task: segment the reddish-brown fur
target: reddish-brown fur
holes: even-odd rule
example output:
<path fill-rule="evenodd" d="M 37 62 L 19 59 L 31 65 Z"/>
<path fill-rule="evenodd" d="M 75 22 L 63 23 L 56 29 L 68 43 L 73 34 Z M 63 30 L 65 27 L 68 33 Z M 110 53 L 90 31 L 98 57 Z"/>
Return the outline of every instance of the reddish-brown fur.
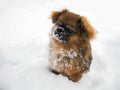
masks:
<path fill-rule="evenodd" d="M 89 70 L 89 67 L 84 66 L 84 64 L 91 63 L 92 57 L 90 41 L 91 40 L 95 38 L 95 35 L 96 33 L 94 29 L 89 23 L 87 19 L 83 16 L 78 15 L 68 11 L 68 10 L 64 9 L 66 10 L 60 11 L 56 11 L 52 12 L 51 17 L 52 20 L 54 24 L 55 24 L 53 28 L 60 22 L 64 23 L 65 24 L 70 26 L 74 31 L 75 32 L 77 32 L 77 34 L 75 34 L 71 35 L 69 41 L 66 43 L 59 42 L 59 41 L 54 38 L 52 34 L 53 34 L 53 29 L 51 30 L 50 37 L 50 42 L 49 46 L 50 50 L 49 51 L 50 55 L 49 59 L 50 63 L 50 67 L 53 72 L 62 74 L 68 77 L 70 80 L 75 81 L 75 82 L 80 80 L 82 76 L 83 72 L 85 72 Z M 75 52 L 77 53 L 77 56 L 73 58 L 71 58 L 66 56 L 70 50 L 74 50 L 70 52 L 72 53 Z M 59 59 L 62 58 L 61 61 L 57 61 L 57 63 L 55 63 L 54 59 Z M 61 54 L 60 50 L 62 49 L 62 54 Z M 82 69 L 85 68 L 86 68 L 86 70 Z M 65 55 L 62 55 L 63 53 Z M 53 54 L 54 51 L 54 56 Z"/>

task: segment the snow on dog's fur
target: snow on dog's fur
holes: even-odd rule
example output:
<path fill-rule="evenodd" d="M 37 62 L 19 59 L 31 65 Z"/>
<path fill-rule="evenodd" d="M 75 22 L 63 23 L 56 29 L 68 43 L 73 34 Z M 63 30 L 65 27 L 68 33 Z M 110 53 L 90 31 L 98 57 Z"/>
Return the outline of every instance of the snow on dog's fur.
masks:
<path fill-rule="evenodd" d="M 80 80 L 82 76 L 83 73 L 89 71 L 92 58 L 91 48 L 90 41 L 91 40 L 94 38 L 96 33 L 93 27 L 92 27 L 84 16 L 81 16 L 68 11 L 68 10 L 64 9 L 66 10 L 60 11 L 56 11 L 52 12 L 51 17 L 52 20 L 54 25 L 50 33 L 50 40 L 49 49 L 49 53 L 50 69 L 54 72 L 58 74 L 62 74 L 68 77 L 70 80 L 75 81 L 75 82 Z"/>

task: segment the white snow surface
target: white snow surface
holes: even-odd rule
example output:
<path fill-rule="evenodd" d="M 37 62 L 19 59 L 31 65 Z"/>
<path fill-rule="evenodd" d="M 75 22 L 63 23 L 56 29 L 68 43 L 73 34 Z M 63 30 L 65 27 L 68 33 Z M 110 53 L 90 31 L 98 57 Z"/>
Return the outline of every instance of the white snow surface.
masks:
<path fill-rule="evenodd" d="M 119 0 L 0 0 L 0 90 L 120 90 L 120 52 L 120 14 L 119 10 L 120 6 L 119 4 Z M 92 45 L 93 59 L 90 72 L 84 74 L 82 79 L 78 82 L 73 82 L 69 80 L 65 77 L 61 75 L 56 75 L 52 73 L 48 70 L 49 65 L 48 60 L 48 54 L 49 32 L 52 26 L 52 23 L 49 17 L 51 11 L 56 10 L 61 10 L 63 9 L 66 8 L 75 13 L 86 16 L 93 26 L 94 26 L 98 33 L 96 39 L 91 42 Z"/>

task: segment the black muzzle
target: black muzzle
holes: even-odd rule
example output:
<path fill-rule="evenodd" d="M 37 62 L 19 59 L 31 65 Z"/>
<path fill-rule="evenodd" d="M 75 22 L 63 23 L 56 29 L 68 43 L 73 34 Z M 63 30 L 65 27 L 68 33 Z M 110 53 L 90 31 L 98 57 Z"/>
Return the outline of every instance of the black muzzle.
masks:
<path fill-rule="evenodd" d="M 58 26 L 54 32 L 55 37 L 59 40 L 63 42 L 67 42 L 69 40 L 70 34 L 71 33 L 69 28 L 67 28 L 69 27 L 63 24 L 59 25 Z"/>

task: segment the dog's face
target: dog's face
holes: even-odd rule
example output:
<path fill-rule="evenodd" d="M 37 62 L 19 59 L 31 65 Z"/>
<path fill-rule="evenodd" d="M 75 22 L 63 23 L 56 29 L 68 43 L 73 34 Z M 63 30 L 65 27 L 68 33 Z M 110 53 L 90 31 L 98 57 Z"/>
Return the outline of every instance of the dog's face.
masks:
<path fill-rule="evenodd" d="M 77 31 L 73 30 L 70 26 L 70 25 L 65 24 L 61 22 L 60 22 L 57 24 L 56 25 L 53 32 L 54 37 L 61 42 L 67 42 L 71 39 L 69 38 L 73 36 L 73 34 L 77 34 Z"/>
<path fill-rule="evenodd" d="M 56 25 L 54 25 L 52 33 L 54 38 L 60 42 L 64 43 L 69 42 L 73 42 L 77 41 L 81 39 L 85 39 L 90 40 L 93 38 L 94 38 L 95 34 L 95 32 L 91 25 L 90 25 L 85 17 L 77 15 L 77 14 L 72 13 L 67 10 L 62 10 L 64 11 L 54 11 L 51 16 L 52 22 Z"/>

